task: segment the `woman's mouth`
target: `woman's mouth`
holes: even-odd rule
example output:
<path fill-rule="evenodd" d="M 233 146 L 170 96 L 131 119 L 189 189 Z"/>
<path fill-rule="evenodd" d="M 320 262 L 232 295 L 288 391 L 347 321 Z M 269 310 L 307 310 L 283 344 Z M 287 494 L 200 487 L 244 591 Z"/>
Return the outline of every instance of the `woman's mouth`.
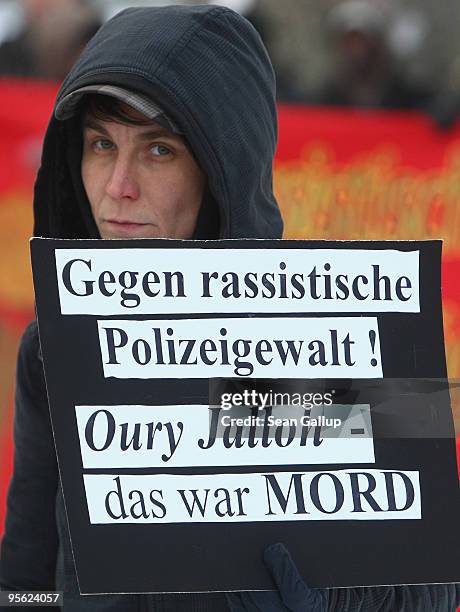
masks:
<path fill-rule="evenodd" d="M 118 226 L 129 227 L 134 227 L 132 228 L 148 225 L 148 223 L 144 223 L 132 221 L 130 220 L 125 220 L 109 219 L 105 221 L 108 223 L 113 224 Z"/>
<path fill-rule="evenodd" d="M 138 222 L 127 219 L 106 219 L 104 222 L 105 227 L 111 237 L 117 237 L 115 236 L 124 237 L 134 236 L 143 237 L 138 235 L 146 230 L 151 224 Z"/>

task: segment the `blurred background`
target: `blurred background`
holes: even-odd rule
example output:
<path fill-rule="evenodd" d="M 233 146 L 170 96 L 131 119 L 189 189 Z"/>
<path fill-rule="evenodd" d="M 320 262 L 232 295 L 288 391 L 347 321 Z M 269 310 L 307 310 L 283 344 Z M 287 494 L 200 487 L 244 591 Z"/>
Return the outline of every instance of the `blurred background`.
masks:
<path fill-rule="evenodd" d="M 232 0 L 220 2 L 244 14 L 258 30 L 269 51 L 277 74 L 279 106 L 279 146 L 275 169 L 275 188 L 286 223 L 285 238 L 368 239 L 443 239 L 443 306 L 449 378 L 460 379 L 460 230 L 460 128 L 456 122 L 460 109 L 460 3 L 456 0 Z M 34 316 L 28 245 L 32 230 L 32 192 L 44 133 L 58 86 L 87 42 L 105 20 L 127 6 L 172 4 L 168 2 L 105 0 L 0 0 L 0 421 L 0 535 L 3 529 L 5 495 L 12 467 L 12 406 L 16 352 L 23 328 Z M 455 423 L 460 436 L 460 403 L 453 389 Z M 201 3 L 175 0 L 174 4 Z"/>

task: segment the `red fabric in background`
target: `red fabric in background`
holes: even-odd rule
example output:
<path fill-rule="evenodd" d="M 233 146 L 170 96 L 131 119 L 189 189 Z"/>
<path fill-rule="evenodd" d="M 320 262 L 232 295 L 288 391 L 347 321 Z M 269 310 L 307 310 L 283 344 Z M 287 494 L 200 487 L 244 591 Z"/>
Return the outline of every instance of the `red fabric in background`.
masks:
<path fill-rule="evenodd" d="M 0 127 L 1 131 L 0 148 L 0 198 L 10 190 L 19 188 L 30 189 L 35 177 L 36 166 L 32 163 L 28 163 L 27 144 L 36 138 L 42 140 L 51 112 L 57 90 L 57 84 L 52 84 L 6 80 L 0 79 Z M 32 150 L 29 155 L 34 155 Z"/>
<path fill-rule="evenodd" d="M 299 158 L 306 143 L 327 143 L 334 152 L 335 159 L 338 166 L 350 162 L 357 156 L 372 150 L 380 143 L 391 144 L 398 152 L 402 166 L 412 166 L 422 170 L 429 171 L 445 163 L 446 148 L 460 138 L 460 124 L 454 131 L 442 132 L 436 128 L 431 118 L 423 114 L 409 111 L 359 110 L 279 105 L 279 140 L 276 161 L 281 163 Z"/>
<path fill-rule="evenodd" d="M 7 221 L 15 217 L 16 207 L 20 200 L 27 199 L 32 207 L 33 184 L 37 169 L 42 141 L 53 105 L 58 86 L 54 83 L 45 83 L 0 79 L 0 214 L 4 214 Z M 4 527 L 6 493 L 12 471 L 13 461 L 12 422 L 14 380 L 2 381 L 8 388 L 2 390 L 3 394 L 1 405 L 0 422 L 0 535 Z M 0 278 L 0 344 L 4 336 L 18 338 L 27 323 L 33 318 L 33 295 L 24 301 L 12 300 L 10 291 L 7 295 L 2 289 L 10 279 Z M 26 244 L 30 233 L 30 225 L 26 225 L 21 236 L 14 234 L 9 243 L 1 242 L 3 250 L 0 259 L 10 261 L 16 256 L 15 244 L 10 242 L 19 239 Z M 2 353 L 2 369 L 7 370 L 5 360 L 9 361 L 10 371 L 14 371 L 16 352 L 6 355 Z M 17 278 L 16 283 L 26 282 L 21 278 Z"/>

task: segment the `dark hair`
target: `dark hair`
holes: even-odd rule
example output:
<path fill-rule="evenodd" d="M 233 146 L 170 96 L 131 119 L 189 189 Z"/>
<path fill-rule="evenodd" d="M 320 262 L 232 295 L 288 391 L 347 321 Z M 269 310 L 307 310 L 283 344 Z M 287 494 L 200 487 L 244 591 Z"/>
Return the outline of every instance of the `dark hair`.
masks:
<path fill-rule="evenodd" d="M 132 108 L 127 104 L 111 96 L 100 94 L 86 94 L 81 104 L 80 115 L 82 119 L 88 114 L 101 121 L 112 121 L 117 123 L 140 126 L 145 125 L 149 125 L 153 122 L 149 118 L 144 116 L 139 112 Z"/>

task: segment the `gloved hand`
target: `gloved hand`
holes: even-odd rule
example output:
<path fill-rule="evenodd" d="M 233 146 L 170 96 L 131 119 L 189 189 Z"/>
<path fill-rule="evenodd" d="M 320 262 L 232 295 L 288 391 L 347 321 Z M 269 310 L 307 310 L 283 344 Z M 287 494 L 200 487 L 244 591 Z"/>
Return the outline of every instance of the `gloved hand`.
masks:
<path fill-rule="evenodd" d="M 278 588 L 278 591 L 226 593 L 227 602 L 232 612 L 327 612 L 328 602 L 328 591 L 321 589 L 309 588 L 302 579 L 286 547 L 282 544 L 275 544 L 266 548 L 264 555 L 264 561 L 271 573 Z"/>
<path fill-rule="evenodd" d="M 377 610 L 385 612 L 454 612 L 460 603 L 460 584 L 443 584 L 384 586 L 328 589 L 319 589 L 309 588 L 302 579 L 285 546 L 280 543 L 267 547 L 264 553 L 264 560 L 276 583 L 279 591 L 227 593 L 226 598 L 231 612 L 325 612 L 329 609 L 340 611 L 366 611 Z"/>

